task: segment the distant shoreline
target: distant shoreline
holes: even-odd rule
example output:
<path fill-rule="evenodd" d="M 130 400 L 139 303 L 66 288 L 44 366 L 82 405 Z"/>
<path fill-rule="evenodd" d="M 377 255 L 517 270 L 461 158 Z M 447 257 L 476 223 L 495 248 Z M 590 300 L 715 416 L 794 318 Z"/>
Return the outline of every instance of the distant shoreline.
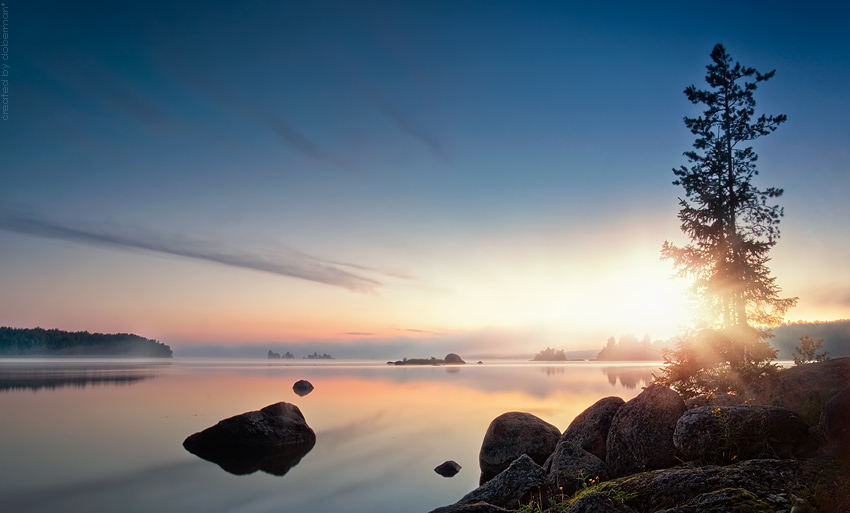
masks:
<path fill-rule="evenodd" d="M 172 358 L 173 354 L 170 347 L 155 340 L 128 333 L 108 334 L 81 332 L 69 332 L 56 329 L 0 327 L 0 358 L 16 357 L 85 358 Z"/>

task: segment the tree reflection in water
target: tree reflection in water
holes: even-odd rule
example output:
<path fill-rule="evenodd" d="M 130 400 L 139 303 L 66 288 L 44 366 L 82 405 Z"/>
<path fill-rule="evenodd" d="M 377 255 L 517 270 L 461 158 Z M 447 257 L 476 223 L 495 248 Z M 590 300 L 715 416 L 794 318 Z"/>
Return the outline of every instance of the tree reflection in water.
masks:
<path fill-rule="evenodd" d="M 648 386 L 652 378 L 652 372 L 658 369 L 656 367 L 619 367 L 614 366 L 610 367 L 602 367 L 601 372 L 606 375 L 608 381 L 612 386 L 616 386 L 618 378 L 623 387 L 630 390 L 634 390 L 639 385 Z"/>
<path fill-rule="evenodd" d="M 65 361 L 40 362 L 3 361 L 0 365 L 0 392 L 23 390 L 37 391 L 42 389 L 53 390 L 66 387 L 81 388 L 97 385 L 129 385 L 146 380 L 156 378 L 170 363 L 134 363 L 118 361 L 113 362 L 75 361 Z"/>

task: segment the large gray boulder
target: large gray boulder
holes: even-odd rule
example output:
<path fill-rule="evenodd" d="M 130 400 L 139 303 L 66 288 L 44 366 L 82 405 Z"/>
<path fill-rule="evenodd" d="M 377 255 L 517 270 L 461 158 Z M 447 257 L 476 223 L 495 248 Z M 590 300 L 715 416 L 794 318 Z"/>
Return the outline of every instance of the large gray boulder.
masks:
<path fill-rule="evenodd" d="M 820 419 L 820 430 L 826 441 L 842 458 L 850 459 L 850 385 L 840 392 L 836 394 L 826 403 L 821 412 Z"/>
<path fill-rule="evenodd" d="M 798 413 L 808 425 L 818 425 L 821 410 L 828 400 L 850 383 L 850 356 L 826 361 L 796 366 L 779 371 L 775 376 L 761 381 L 748 392 L 748 397 L 753 399 L 756 404 L 779 406 Z"/>
<path fill-rule="evenodd" d="M 515 460 L 524 454 L 528 455 L 538 465 L 544 464 L 549 456 L 553 453 L 560 437 L 560 430 L 556 427 L 529 413 L 519 412 L 509 412 L 501 415 L 493 420 L 486 431 L 479 455 L 479 463 L 481 471 L 480 484 L 483 484 L 503 471 Z"/>
<path fill-rule="evenodd" d="M 605 462 L 596 456 L 588 452 L 572 441 L 562 438 L 559 442 L 554 452 L 547 461 L 543 468 L 549 473 L 549 480 L 553 490 L 566 495 L 571 495 L 584 484 L 607 480 L 607 471 Z"/>
<path fill-rule="evenodd" d="M 305 419 L 298 407 L 289 403 L 281 402 L 266 407 L 258 411 L 252 411 L 223 420 L 211 427 L 189 436 L 183 443 L 184 448 L 191 453 L 217 464 L 230 473 L 241 475 L 248 474 L 261 470 L 276 475 L 284 475 L 294 466 L 312 449 L 316 440 L 315 433 L 307 424 Z"/>
<path fill-rule="evenodd" d="M 546 474 L 542 467 L 535 462 L 527 455 L 523 454 L 509 465 L 504 471 L 466 495 L 457 504 L 469 504 L 483 502 L 496 506 L 514 509 L 518 507 L 521 500 L 526 497 L 534 490 L 544 485 L 546 481 Z"/>
<path fill-rule="evenodd" d="M 809 426 L 795 413 L 784 408 L 752 405 L 733 406 L 707 406 L 688 410 L 678 420 L 673 438 L 674 445 L 683 459 L 703 462 L 724 464 L 743 460 L 761 458 L 787 458 L 802 454 L 809 441 Z"/>
<path fill-rule="evenodd" d="M 610 476 L 623 476 L 647 470 L 666 468 L 677 464 L 673 436 L 677 422 L 685 411 L 684 401 L 675 391 L 663 386 L 655 384 L 649 386 L 640 394 L 619 408 L 612 421 L 606 444 L 606 461 Z"/>
<path fill-rule="evenodd" d="M 588 452 L 604 461 L 606 457 L 606 448 L 607 438 L 611 423 L 616 412 L 625 404 L 624 399 L 612 396 L 601 399 L 586 409 L 573 420 L 563 434 L 561 440 L 568 440 L 575 443 Z"/>

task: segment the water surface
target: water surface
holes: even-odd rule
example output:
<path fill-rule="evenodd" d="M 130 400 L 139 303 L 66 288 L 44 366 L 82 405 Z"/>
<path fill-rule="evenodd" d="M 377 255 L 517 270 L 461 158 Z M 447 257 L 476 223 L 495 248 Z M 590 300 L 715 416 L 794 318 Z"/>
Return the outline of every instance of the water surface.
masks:
<path fill-rule="evenodd" d="M 628 400 L 645 387 L 657 366 L 589 362 L 543 363 L 495 361 L 456 367 L 394 367 L 383 362 L 186 360 L 15 360 L 0 360 L 0 511 L 31 512 L 258 512 L 345 511 L 349 513 L 384 512 L 423 512 L 454 502 L 478 485 L 477 457 L 483 435 L 491 420 L 505 411 L 528 411 L 564 430 L 575 416 L 601 397 L 616 395 Z M 184 450 L 182 443 L 187 436 L 234 415 L 281 401 L 296 403 L 317 435 L 316 446 L 282 477 L 260 471 L 237 476 Z M 451 458 L 464 468 L 450 480 L 433 472 L 434 467 Z M 300 379 L 308 379 L 316 388 L 305 396 L 296 395 L 291 386 Z"/>

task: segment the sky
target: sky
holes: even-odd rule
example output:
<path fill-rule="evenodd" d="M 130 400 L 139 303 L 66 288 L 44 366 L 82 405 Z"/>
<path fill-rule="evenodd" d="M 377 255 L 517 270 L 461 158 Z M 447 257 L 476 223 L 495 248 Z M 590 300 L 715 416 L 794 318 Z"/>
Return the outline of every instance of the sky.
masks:
<path fill-rule="evenodd" d="M 789 120 L 773 134 L 752 143 L 760 158 L 757 186 L 784 188 L 782 234 L 769 264 L 785 296 L 800 297 L 788 320 L 850 319 L 850 164 L 849 154 L 850 6 L 842 2 L 653 2 L 193 2 L 63 2 L 3 0 L 3 116 L 0 126 L 0 326 L 136 333 L 182 349 L 251 345 L 352 356 L 427 357 L 449 350 L 465 354 L 533 354 L 547 345 L 568 350 L 601 348 L 609 336 L 648 333 L 653 340 L 673 337 L 691 323 L 683 280 L 672 280 L 672 264 L 658 259 L 662 242 L 687 243 L 676 217 L 681 190 L 670 183 L 694 141 L 681 119 L 701 112 L 682 93 L 688 85 L 702 86 L 712 46 L 721 42 L 737 62 L 777 74 L 756 91 L 757 113 L 786 114 Z"/>

